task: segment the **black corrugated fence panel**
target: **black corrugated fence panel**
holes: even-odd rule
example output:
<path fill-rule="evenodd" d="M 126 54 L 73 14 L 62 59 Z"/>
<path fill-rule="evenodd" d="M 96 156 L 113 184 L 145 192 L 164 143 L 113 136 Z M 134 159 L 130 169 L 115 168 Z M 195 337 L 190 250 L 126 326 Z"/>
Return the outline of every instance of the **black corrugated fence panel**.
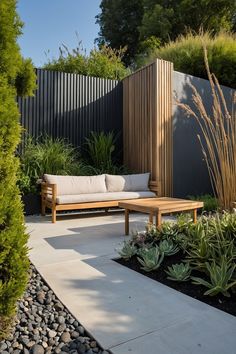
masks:
<path fill-rule="evenodd" d="M 17 98 L 21 115 L 21 123 L 26 133 L 34 137 L 42 136 L 46 134 L 55 138 L 58 137 L 65 139 L 76 147 L 82 147 L 86 137 L 88 137 L 91 131 L 101 132 L 102 131 L 107 132 L 114 131 L 115 135 L 119 135 L 117 142 L 117 152 L 122 150 L 122 83 L 116 80 L 104 79 L 74 74 L 51 71 L 40 69 L 36 69 L 38 86 L 34 97 L 22 98 Z"/>

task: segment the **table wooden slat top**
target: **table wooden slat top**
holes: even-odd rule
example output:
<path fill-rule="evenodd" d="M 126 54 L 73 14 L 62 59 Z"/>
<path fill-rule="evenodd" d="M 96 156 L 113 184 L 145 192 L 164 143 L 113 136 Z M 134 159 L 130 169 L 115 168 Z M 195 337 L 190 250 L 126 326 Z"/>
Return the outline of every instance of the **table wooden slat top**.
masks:
<path fill-rule="evenodd" d="M 153 216 L 157 217 L 156 218 L 156 226 L 161 228 L 162 218 L 162 214 L 172 213 L 176 212 L 189 211 L 193 212 L 193 222 L 196 222 L 197 218 L 197 209 L 204 207 L 204 203 L 200 201 L 195 201 L 175 198 L 163 197 L 157 198 L 150 198 L 142 199 L 128 200 L 122 201 L 118 203 L 119 207 L 125 209 L 125 234 L 128 235 L 129 233 L 129 211 L 136 211 L 149 214 L 149 222 L 153 224 Z"/>
<path fill-rule="evenodd" d="M 163 197 L 158 198 L 149 198 L 143 199 L 127 200 L 119 202 L 119 207 L 122 208 L 137 211 L 149 212 L 151 211 L 156 212 L 160 212 L 159 211 L 163 213 L 168 212 L 172 212 L 182 210 L 191 210 L 195 209 L 202 208 L 204 204 L 200 201 L 195 201 L 175 198 Z"/>

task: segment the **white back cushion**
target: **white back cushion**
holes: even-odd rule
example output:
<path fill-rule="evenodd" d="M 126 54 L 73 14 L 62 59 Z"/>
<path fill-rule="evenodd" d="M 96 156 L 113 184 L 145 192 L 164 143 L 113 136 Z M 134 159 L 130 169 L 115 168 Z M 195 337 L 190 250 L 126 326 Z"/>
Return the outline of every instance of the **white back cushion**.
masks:
<path fill-rule="evenodd" d="M 105 193 L 106 191 L 105 175 L 87 176 L 62 176 L 45 174 L 44 177 L 45 181 L 50 184 L 57 184 L 57 195 L 66 195 L 94 193 Z"/>
<path fill-rule="evenodd" d="M 141 174 L 137 174 L 125 175 L 118 176 L 120 175 L 112 175 L 106 174 L 106 183 L 107 191 L 110 192 L 132 191 L 145 191 L 149 190 L 148 184 L 150 175 L 150 173 L 145 173 Z"/>

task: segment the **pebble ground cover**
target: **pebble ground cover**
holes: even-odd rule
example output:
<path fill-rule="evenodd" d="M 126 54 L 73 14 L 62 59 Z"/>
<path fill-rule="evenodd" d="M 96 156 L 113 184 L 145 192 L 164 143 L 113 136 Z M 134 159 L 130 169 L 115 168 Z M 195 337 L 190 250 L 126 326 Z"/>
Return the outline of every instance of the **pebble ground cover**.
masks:
<path fill-rule="evenodd" d="M 28 287 L 23 297 L 17 304 L 18 308 L 17 315 L 13 329 L 6 340 L 0 342 L 0 354 L 7 354 L 73 354 L 111 354 L 110 352 L 102 349 L 95 340 L 87 333 L 85 329 L 70 313 L 59 300 L 50 288 L 44 281 L 33 265 L 31 265 L 29 282 Z"/>

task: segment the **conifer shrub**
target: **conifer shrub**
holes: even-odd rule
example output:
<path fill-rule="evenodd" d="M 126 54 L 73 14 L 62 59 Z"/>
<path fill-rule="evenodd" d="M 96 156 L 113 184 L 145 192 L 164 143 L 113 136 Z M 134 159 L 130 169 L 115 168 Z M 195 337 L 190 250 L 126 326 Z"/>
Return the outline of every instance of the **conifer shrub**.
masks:
<path fill-rule="evenodd" d="M 27 75 L 23 75 L 25 79 L 24 81 L 28 89 L 21 86 L 24 95 L 31 93 L 33 88 L 35 88 L 35 76 L 30 61 L 23 63 L 23 59 L 20 54 L 20 50 L 17 41 L 17 37 L 21 32 L 22 24 L 16 12 L 16 0 L 1 0 L 0 5 L 0 116 L 0 339 L 4 337 L 15 312 L 16 302 L 22 294 L 26 286 L 29 262 L 27 255 L 27 241 L 28 237 L 25 230 L 23 215 L 23 210 L 18 188 L 16 184 L 19 165 L 19 161 L 15 155 L 15 151 L 20 139 L 21 128 L 19 122 L 19 113 L 15 98 L 17 93 L 16 84 L 16 79 L 22 69 L 22 64 Z M 25 67 L 29 65 L 28 69 Z"/>

